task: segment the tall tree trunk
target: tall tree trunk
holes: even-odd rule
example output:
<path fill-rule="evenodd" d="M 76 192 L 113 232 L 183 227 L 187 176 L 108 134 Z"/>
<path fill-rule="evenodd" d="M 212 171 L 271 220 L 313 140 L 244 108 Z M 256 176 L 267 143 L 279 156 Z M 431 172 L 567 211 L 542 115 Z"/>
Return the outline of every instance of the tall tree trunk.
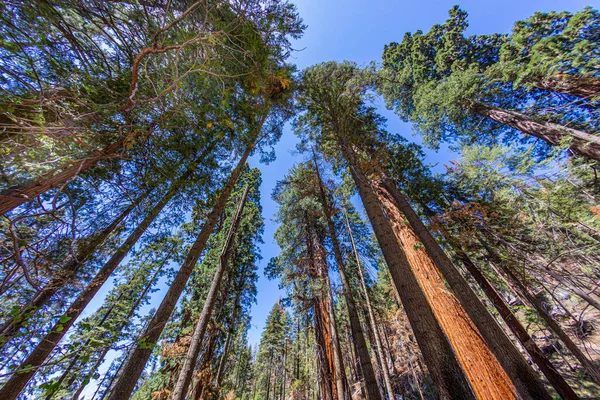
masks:
<path fill-rule="evenodd" d="M 502 272 L 506 279 L 510 280 L 513 286 L 519 291 L 521 296 L 525 298 L 533 307 L 540 316 L 545 321 L 548 326 L 558 337 L 581 364 L 595 382 L 600 384 L 600 370 L 595 365 L 579 348 L 562 328 L 544 308 L 539 299 L 532 295 L 527 287 L 513 273 L 505 264 L 497 253 L 494 252 L 484 241 L 480 241 L 486 250 L 489 256 L 489 261 Z"/>
<path fill-rule="evenodd" d="M 174 400 L 185 400 L 189 385 L 191 381 L 203 338 L 215 304 L 223 275 L 226 269 L 228 264 L 232 246 L 246 201 L 250 186 L 246 186 L 240 200 L 221 252 L 218 265 L 200 315 L 191 338 L 191 342 L 187 353 L 177 382 L 175 386 L 172 398 Z"/>
<path fill-rule="evenodd" d="M 368 293 L 362 267 L 347 214 L 346 208 L 344 206 L 343 211 L 349 236 L 359 275 L 359 279 L 367 310 L 369 323 L 375 340 L 375 349 L 381 368 L 386 390 L 390 400 L 395 399 L 395 393 L 390 379 L 388 362 L 383 352 L 383 348 L 380 335 L 376 323 L 373 310 L 371 304 L 370 297 Z"/>
<path fill-rule="evenodd" d="M 581 98 L 590 99 L 600 96 L 600 79 L 596 77 L 564 73 L 559 73 L 543 79 L 537 79 L 532 82 L 536 87 Z"/>
<path fill-rule="evenodd" d="M 135 349 L 127 363 L 121 376 L 115 384 L 108 400 L 116 400 L 125 399 L 130 397 L 150 355 L 175 307 L 178 300 L 186 285 L 189 278 L 192 273 L 209 237 L 212 233 L 235 185 L 254 146 L 253 142 L 247 148 L 235 168 L 232 172 L 207 219 L 190 250 L 187 256 L 145 332 L 141 340 Z"/>
<path fill-rule="evenodd" d="M 568 140 L 570 150 L 585 157 L 598 161 L 600 161 L 600 136 L 591 134 L 550 122 L 533 120 L 528 116 L 518 111 L 503 109 L 481 103 L 472 103 L 469 108 L 474 112 L 502 124 L 521 131 L 526 134 L 534 136 L 554 145 L 558 145 Z"/>
<path fill-rule="evenodd" d="M 375 194 L 354 152 L 350 147 L 342 132 L 338 132 L 338 139 L 343 155 L 349 164 L 349 168 L 382 251 L 418 342 L 441 399 L 472 399 L 476 397 L 495 399 L 510 399 L 516 397 L 514 388 L 485 345 L 454 297 L 450 296 L 437 270 L 425 252 L 414 248 L 420 244 L 411 229 L 407 225 L 397 226 L 404 221 L 392 199 L 380 190 Z M 413 263 L 408 263 L 410 254 Z M 469 383 L 473 384 L 474 394 Z M 466 362 L 471 359 L 473 364 Z"/>
<path fill-rule="evenodd" d="M 365 381 L 365 385 L 368 400 L 381 400 L 379 388 L 362 328 L 354 300 L 337 235 L 337 232 L 331 216 L 331 210 L 321 178 L 315 154 L 314 162 L 316 175 L 319 186 L 320 197 L 332 244 L 336 261 L 344 290 L 352 334 L 353 342 L 360 364 L 360 369 Z"/>
<path fill-rule="evenodd" d="M 315 315 L 315 338 L 317 350 L 319 368 L 318 377 L 318 384 L 321 393 L 321 397 L 325 400 L 333 400 L 337 399 L 335 380 L 333 376 L 331 356 L 331 339 L 328 333 L 327 324 L 323 316 L 326 312 L 323 306 L 323 299 L 315 297 L 313 307 Z"/>
<path fill-rule="evenodd" d="M 526 399 L 552 399 L 540 379 L 499 325 L 443 250 L 435 240 L 427 228 L 403 195 L 399 191 L 391 180 L 385 179 L 384 184 L 385 188 L 391 195 L 399 209 L 409 223 L 416 235 L 423 245 L 430 258 L 452 289 L 454 294 L 483 337 L 487 345 L 510 378 L 521 398 Z"/>
<path fill-rule="evenodd" d="M 246 275 L 246 266 L 245 264 L 240 272 L 240 276 L 235 286 L 236 290 L 235 298 L 233 302 L 234 308 L 229 320 L 226 340 L 218 367 L 215 381 L 217 389 L 220 390 L 221 383 L 226 364 L 227 364 L 227 358 L 233 334 L 234 334 L 240 308 L 240 302 L 244 288 L 244 284 Z M 225 304 L 226 300 L 225 298 L 222 303 Z"/>
<path fill-rule="evenodd" d="M 458 258 L 463 264 L 490 300 L 502 318 L 513 333 L 554 388 L 563 399 L 574 400 L 579 398 L 573 390 L 542 352 L 528 333 L 527 331 L 508 307 L 502 298 L 491 284 L 463 250 L 457 244 L 450 242 Z"/>
<path fill-rule="evenodd" d="M 25 203 L 32 201 L 38 196 L 54 188 L 67 184 L 70 180 L 74 179 L 77 175 L 95 165 L 98 161 L 112 157 L 121 149 L 123 148 L 128 138 L 124 137 L 100 151 L 94 153 L 83 159 L 67 163 L 60 167 L 42 176 L 37 178 L 33 184 L 15 187 L 5 190 L 0 193 L 0 216 L 8 212 Z"/>
<path fill-rule="evenodd" d="M 51 297 L 67 282 L 71 279 L 85 261 L 94 254 L 97 250 L 119 225 L 130 213 L 150 193 L 147 191 L 136 199 L 116 218 L 105 228 L 102 231 L 95 234 L 85 243 L 79 246 L 77 253 L 73 259 L 69 260 L 57 274 L 57 275 L 41 288 L 27 304 L 21 307 L 18 316 L 10 317 L 4 322 L 0 328 L 0 349 L 4 346 L 37 311 L 46 304 Z"/>

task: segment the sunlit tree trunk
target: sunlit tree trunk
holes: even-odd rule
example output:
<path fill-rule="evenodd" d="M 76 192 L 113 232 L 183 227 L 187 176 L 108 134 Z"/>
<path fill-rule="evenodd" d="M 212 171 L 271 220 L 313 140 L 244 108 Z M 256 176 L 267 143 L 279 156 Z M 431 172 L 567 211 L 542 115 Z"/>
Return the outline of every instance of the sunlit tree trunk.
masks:
<path fill-rule="evenodd" d="M 538 376 L 499 325 L 443 250 L 435 240 L 430 232 L 405 198 L 398 190 L 391 180 L 385 178 L 383 189 L 389 193 L 400 211 L 422 244 L 426 253 L 452 289 L 454 295 L 459 300 L 461 305 L 485 340 L 485 344 L 501 364 L 505 372 L 511 379 L 520 396 L 524 399 L 547 399 L 551 398 Z"/>
<path fill-rule="evenodd" d="M 516 391 L 510 380 L 455 297 L 449 292 L 435 265 L 424 250 L 421 243 L 399 211 L 393 199 L 381 186 L 381 181 L 371 186 L 354 152 L 343 135 L 338 133 L 338 141 L 351 172 L 398 291 L 412 327 L 440 396 L 445 399 L 456 398 L 467 399 L 476 397 L 491 399 L 513 399 L 517 397 Z"/>
<path fill-rule="evenodd" d="M 575 400 L 579 398 L 573 390 L 542 352 L 528 333 L 525 328 L 508 307 L 504 300 L 464 251 L 458 247 L 458 245 L 452 244 L 458 258 L 478 284 L 489 299 L 511 331 L 517 338 L 551 384 L 563 399 Z"/>

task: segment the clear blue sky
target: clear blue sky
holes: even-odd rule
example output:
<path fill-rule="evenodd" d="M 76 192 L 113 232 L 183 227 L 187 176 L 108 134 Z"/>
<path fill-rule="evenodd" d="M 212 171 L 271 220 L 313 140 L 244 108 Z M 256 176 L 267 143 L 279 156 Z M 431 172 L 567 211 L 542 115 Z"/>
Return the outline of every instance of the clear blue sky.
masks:
<path fill-rule="evenodd" d="M 298 66 L 299 70 L 317 63 L 333 60 L 338 61 L 348 60 L 363 65 L 380 60 L 384 45 L 393 41 L 400 41 L 406 31 L 427 30 L 434 24 L 443 22 L 447 17 L 447 12 L 453 5 L 458 4 L 469 13 L 470 26 L 468 33 L 477 34 L 500 32 L 509 32 L 516 21 L 527 17 L 538 11 L 566 10 L 577 11 L 588 5 L 599 8 L 600 1 L 568 0 L 471 0 L 459 2 L 444 0 L 413 0 L 409 1 L 389 0 L 293 0 L 308 27 L 303 38 L 294 45 L 300 51 L 293 53 L 291 61 Z M 261 188 L 262 202 L 266 227 L 262 251 L 263 259 L 259 267 L 258 300 L 252 311 L 252 328 L 249 333 L 250 344 L 258 343 L 269 311 L 282 293 L 278 289 L 278 282 L 268 280 L 261 274 L 270 259 L 278 254 L 279 248 L 274 242 L 273 235 L 277 227 L 273 219 L 277 208 L 270 196 L 275 185 L 295 163 L 301 162 L 303 158 L 292 154 L 297 141 L 288 125 L 282 138 L 276 147 L 277 160 L 269 165 L 259 165 L 256 159 L 251 164 L 260 168 L 263 174 L 263 183 Z M 409 125 L 401 123 L 394 114 L 381 107 L 380 112 L 388 118 L 388 128 L 390 132 L 402 134 L 410 140 L 420 142 L 412 133 Z M 438 153 L 427 151 L 427 161 L 440 167 L 450 159 L 456 158 L 455 154 L 442 150 Z"/>

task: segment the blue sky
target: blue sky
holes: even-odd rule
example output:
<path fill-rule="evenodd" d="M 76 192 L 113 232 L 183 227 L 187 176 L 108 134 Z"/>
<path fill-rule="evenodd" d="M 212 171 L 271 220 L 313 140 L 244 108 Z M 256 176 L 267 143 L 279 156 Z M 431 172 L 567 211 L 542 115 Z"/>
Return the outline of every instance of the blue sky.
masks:
<path fill-rule="evenodd" d="M 469 34 L 481 34 L 499 32 L 509 32 L 516 21 L 530 16 L 537 11 L 567 10 L 577 11 L 588 5 L 599 8 L 600 1 L 562 0 L 470 0 L 461 2 L 442 0 L 391 1 L 379 0 L 362 1 L 356 0 L 293 0 L 308 27 L 303 38 L 294 44 L 296 51 L 290 61 L 295 63 L 299 70 L 320 62 L 349 60 L 365 66 L 372 61 L 379 61 L 385 44 L 394 41 L 400 41 L 405 31 L 428 30 L 433 24 L 443 22 L 447 17 L 447 11 L 457 3 L 469 13 Z M 252 327 L 249 333 L 249 343 L 254 344 L 258 343 L 269 311 L 282 293 L 278 288 L 278 281 L 268 281 L 261 273 L 270 259 L 278 254 L 279 248 L 272 237 L 278 225 L 273 221 L 277 208 L 270 196 L 276 182 L 281 179 L 294 164 L 303 161 L 302 157 L 293 153 L 297 141 L 289 125 L 276 148 L 277 160 L 267 165 L 259 164 L 256 159 L 251 161 L 252 166 L 258 166 L 263 174 L 263 183 L 261 188 L 262 202 L 266 227 L 262 251 L 263 259 L 259 267 L 259 275 L 257 303 L 252 310 Z M 380 112 L 388 118 L 388 131 L 402 135 L 413 141 L 420 142 L 419 138 L 412 134 L 410 126 L 399 121 L 396 116 L 379 104 Z M 448 160 L 457 158 L 455 154 L 443 149 L 438 152 L 427 151 L 427 161 L 441 169 Z"/>

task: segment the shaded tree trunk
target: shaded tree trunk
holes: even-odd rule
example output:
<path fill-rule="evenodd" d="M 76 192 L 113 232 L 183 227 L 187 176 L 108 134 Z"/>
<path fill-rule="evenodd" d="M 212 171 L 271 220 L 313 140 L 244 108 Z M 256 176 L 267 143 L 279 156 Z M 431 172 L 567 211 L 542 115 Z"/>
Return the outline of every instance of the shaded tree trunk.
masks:
<path fill-rule="evenodd" d="M 185 177 L 189 177 L 193 171 L 188 170 L 185 175 L 172 184 L 167 192 L 151 210 L 142 221 L 97 273 L 63 315 L 54 325 L 21 365 L 13 376 L 0 390 L 0 399 L 14 399 L 25 387 L 36 371 L 45 361 L 89 303 L 125 257 L 171 199 L 175 196 L 186 181 Z"/>
<path fill-rule="evenodd" d="M 141 374 L 150 355 L 175 307 L 177 302 L 187 283 L 205 246 L 217 223 L 220 216 L 224 210 L 230 195 L 254 146 L 252 143 L 247 148 L 235 168 L 231 173 L 225 185 L 196 240 L 190 249 L 187 256 L 145 332 L 143 336 L 126 365 L 122 375 L 115 384 L 109 400 L 116 400 L 129 398 Z"/>
<path fill-rule="evenodd" d="M 474 112 L 480 115 L 491 119 L 501 124 L 505 125 L 541 139 L 553 145 L 559 145 L 565 141 L 569 142 L 569 148 L 574 152 L 585 157 L 598 161 L 600 161 L 600 136 L 594 135 L 554 123 L 541 120 L 537 121 L 522 113 L 517 111 L 498 108 L 482 103 L 472 103 L 469 108 Z"/>
<path fill-rule="evenodd" d="M 220 255 L 219 262 L 200 315 L 192 335 L 190 346 L 186 355 L 184 361 L 178 380 L 175 386 L 172 398 L 174 400 L 184 400 L 186 396 L 200 350 L 200 347 L 217 298 L 221 283 L 222 278 L 228 264 L 232 246 L 246 201 L 250 186 L 246 186 L 239 202 L 238 207 L 234 216 Z"/>
<path fill-rule="evenodd" d="M 343 211 L 349 236 L 359 275 L 359 279 L 367 310 L 369 324 L 372 331 L 375 343 L 375 350 L 381 367 L 384 383 L 390 400 L 395 399 L 395 393 L 390 379 L 388 362 L 383 352 L 383 348 L 380 335 L 376 323 L 369 295 L 367 289 L 358 252 L 355 244 L 353 235 L 345 207 L 344 206 Z"/>

